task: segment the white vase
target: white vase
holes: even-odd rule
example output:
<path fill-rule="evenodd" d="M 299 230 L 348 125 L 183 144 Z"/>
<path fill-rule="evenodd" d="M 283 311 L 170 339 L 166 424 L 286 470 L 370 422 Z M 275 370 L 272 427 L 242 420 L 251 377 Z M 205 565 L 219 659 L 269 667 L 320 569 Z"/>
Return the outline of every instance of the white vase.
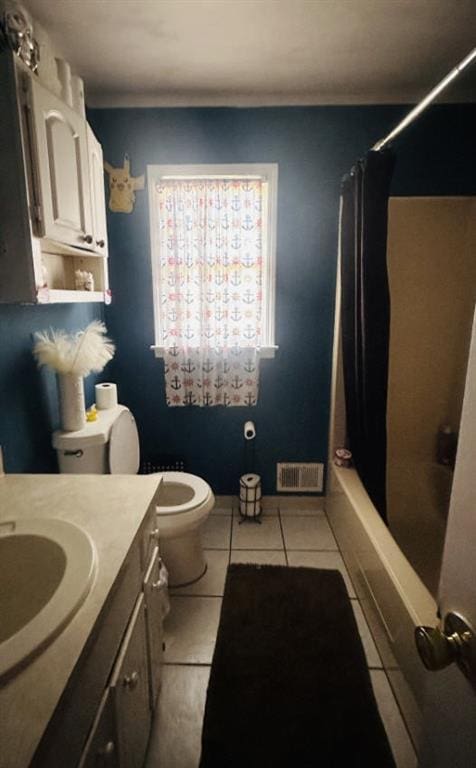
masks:
<path fill-rule="evenodd" d="M 84 389 L 82 377 L 74 374 L 58 374 L 58 384 L 61 424 L 63 431 L 76 431 L 82 428 L 86 424 Z"/>

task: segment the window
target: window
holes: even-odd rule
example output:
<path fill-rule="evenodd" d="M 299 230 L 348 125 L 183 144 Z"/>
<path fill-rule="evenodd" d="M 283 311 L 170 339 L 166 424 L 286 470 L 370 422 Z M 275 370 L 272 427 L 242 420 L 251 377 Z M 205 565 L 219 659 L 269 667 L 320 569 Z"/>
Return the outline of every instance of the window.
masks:
<path fill-rule="evenodd" d="M 275 352 L 274 319 L 276 222 L 278 168 L 276 164 L 189 166 L 148 166 L 152 266 L 155 316 L 155 354 L 162 358 L 167 348 L 184 346 L 195 349 L 207 344 L 215 348 L 257 347 L 260 357 L 273 357 Z"/>

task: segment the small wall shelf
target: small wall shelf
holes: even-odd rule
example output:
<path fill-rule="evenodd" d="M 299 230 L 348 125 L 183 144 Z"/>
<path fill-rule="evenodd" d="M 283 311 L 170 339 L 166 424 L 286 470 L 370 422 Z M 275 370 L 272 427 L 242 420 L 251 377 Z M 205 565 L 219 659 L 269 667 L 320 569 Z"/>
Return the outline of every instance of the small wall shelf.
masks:
<path fill-rule="evenodd" d="M 56 303 L 110 303 L 110 296 L 108 292 L 98 291 L 65 290 L 60 289 L 39 288 L 37 295 L 37 303 L 41 304 Z"/>

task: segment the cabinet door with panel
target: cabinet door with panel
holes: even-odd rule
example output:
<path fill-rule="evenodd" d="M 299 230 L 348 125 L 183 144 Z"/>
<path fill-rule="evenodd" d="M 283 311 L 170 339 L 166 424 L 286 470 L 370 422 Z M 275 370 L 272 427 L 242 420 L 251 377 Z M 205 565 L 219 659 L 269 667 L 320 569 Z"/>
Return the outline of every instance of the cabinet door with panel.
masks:
<path fill-rule="evenodd" d="M 38 203 L 36 214 L 39 235 L 68 245 L 94 250 L 92 227 L 86 124 L 82 116 L 75 112 L 55 95 L 31 78 L 29 82 L 29 102 L 31 122 L 31 139 L 33 143 L 33 171 Z"/>
<path fill-rule="evenodd" d="M 108 688 L 104 694 L 80 760 L 78 768 L 119 768 L 118 744 L 113 706 L 111 700 L 110 691 Z"/>
<path fill-rule="evenodd" d="M 90 189 L 92 220 L 92 233 L 94 250 L 106 256 L 108 251 L 104 185 L 103 154 L 101 146 L 89 125 L 87 123 L 87 136 L 90 182 Z"/>
<path fill-rule="evenodd" d="M 143 589 L 145 598 L 149 669 L 149 684 L 151 709 L 154 709 L 160 687 L 161 677 L 161 668 L 163 653 L 163 624 L 164 602 L 167 586 L 166 580 L 161 577 L 161 566 L 162 562 L 159 556 L 159 548 L 155 546 L 144 578 Z"/>
<path fill-rule="evenodd" d="M 142 593 L 137 600 L 121 646 L 111 679 L 110 687 L 118 729 L 120 762 L 121 768 L 142 768 L 147 747 L 151 723 L 151 713 L 149 699 L 148 670 L 146 628 L 144 595 Z"/>

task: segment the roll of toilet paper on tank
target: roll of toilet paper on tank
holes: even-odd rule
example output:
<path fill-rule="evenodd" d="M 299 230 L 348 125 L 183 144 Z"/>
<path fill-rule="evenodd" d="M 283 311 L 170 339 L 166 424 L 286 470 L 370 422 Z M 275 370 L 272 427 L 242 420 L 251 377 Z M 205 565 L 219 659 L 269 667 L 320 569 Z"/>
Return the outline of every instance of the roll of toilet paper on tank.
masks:
<path fill-rule="evenodd" d="M 96 408 L 99 410 L 105 410 L 113 408 L 118 405 L 117 392 L 116 384 L 112 383 L 102 383 L 95 385 Z"/>

